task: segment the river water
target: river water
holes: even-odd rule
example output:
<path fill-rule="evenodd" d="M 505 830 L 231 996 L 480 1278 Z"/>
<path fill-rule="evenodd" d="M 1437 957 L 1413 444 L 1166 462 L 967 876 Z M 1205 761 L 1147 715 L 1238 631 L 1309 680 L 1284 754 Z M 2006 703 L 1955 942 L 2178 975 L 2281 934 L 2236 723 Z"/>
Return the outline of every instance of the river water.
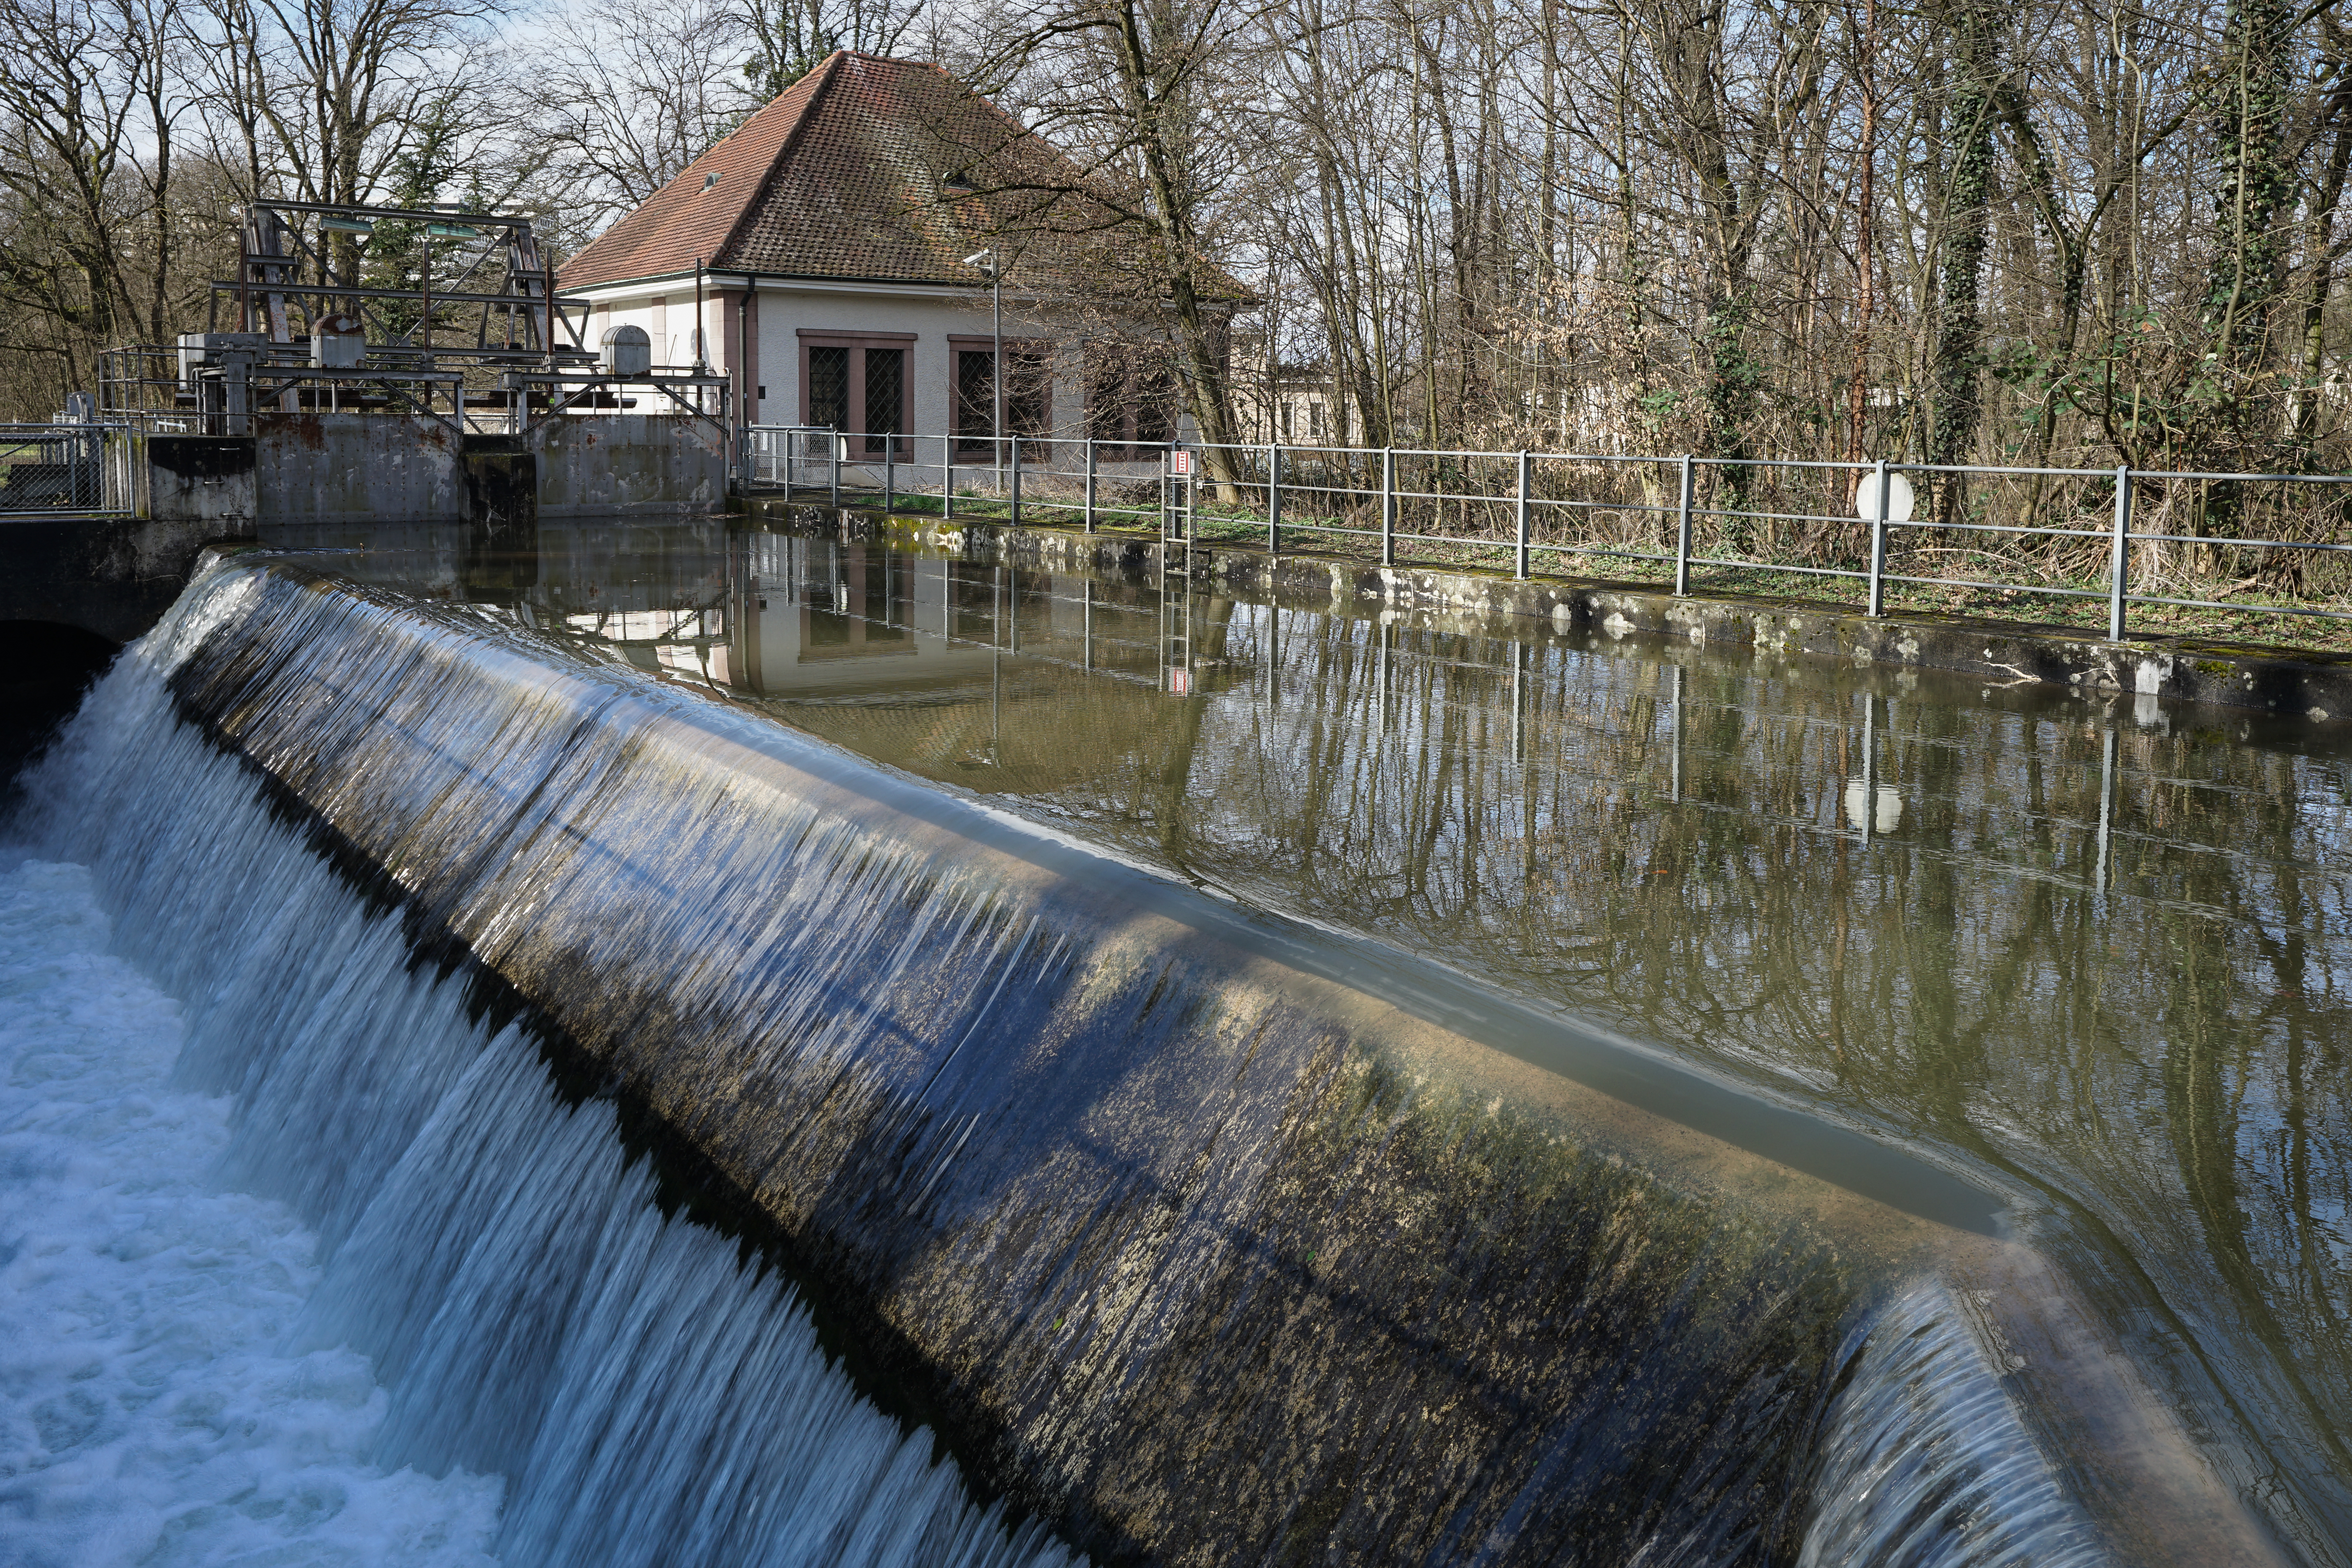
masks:
<path fill-rule="evenodd" d="M 1330 975 L 1391 967 L 1424 1019 L 1486 994 L 1665 1065 L 1643 1091 L 1604 1049 L 1562 1058 L 1490 1027 L 1501 1049 L 1696 1128 L 1706 1095 L 1750 1096 L 1771 1115 L 1704 1131 L 1907 1214 L 2028 1242 L 2267 1545 L 2306 1562 L 2345 1562 L 2352 1533 L 2352 1130 L 2346 1018 L 2352 747 L 2335 729 L 2053 691 L 1401 613 L 1159 594 L 1149 582 L 926 555 L 810 532 L 715 524 L 552 529 L 524 556 L 457 537 L 321 540 L 304 569 L 380 585 L 463 628 L 551 648 L 728 722 L 799 735 L 1238 912 L 1307 934 Z M 240 1492 L 201 1443 L 147 1468 L 173 1542 L 320 1539 L 390 1510 L 415 1545 L 378 1561 L 566 1561 L 625 1498 L 594 1446 L 565 1447 L 583 1408 L 633 1397 L 638 1440 L 700 1454 L 667 1482 L 785 1466 L 811 1429 L 868 1456 L 737 1539 L 639 1500 L 649 1532 L 704 1542 L 677 1561 L 766 1561 L 740 1541 L 845 1537 L 864 1507 L 921 1514 L 925 1551 L 992 1558 L 1045 1550 L 939 1480 L 927 1439 L 794 1365 L 822 1362 L 790 1286 L 740 1300 L 723 1258 L 624 1173 L 621 1137 L 536 1087 L 528 1052 L 433 986 L 285 1003 L 222 990 L 261 962 L 248 944 L 196 963 L 173 952 L 188 905 L 134 892 L 122 847 L 52 798 L 6 888 L 18 1019 L 107 1011 L 105 1026 L 12 1023 L 10 1145 L 19 1173 L 3 1267 L 18 1271 L 36 1202 L 89 1263 L 42 1276 L 63 1299 L 147 1301 L 216 1274 L 221 1341 L 157 1379 L 119 1334 L 16 1371 L 25 1454 L 71 1453 L 84 1472 L 19 1458 L 0 1498 L 68 1547 L 101 1539 L 72 1476 L 164 1450 L 118 1410 L 215 1409 L 236 1390 L 312 1379 L 335 1415 L 297 1464 L 264 1422 Z M 1895 1297 L 1801 1269 L 1776 1288 L 1821 1300 L 1819 1321 L 1769 1353 L 1825 1355 L 1801 1470 L 1812 1501 L 1759 1544 L 1744 1480 L 1704 1483 L 1709 1521 L 1687 1539 L 1643 1524 L 1645 1561 L 1973 1562 L 2132 1557 L 2097 1448 L 2113 1443 L 2113 1413 L 2074 1419 L 1961 1365 L 1991 1343 L 1944 1286 Z M 459 1399 L 515 1342 L 451 1323 L 559 1254 L 581 1279 L 636 1279 L 521 1385 Z M 782 1426 L 730 1408 L 721 1387 L 667 1406 L 599 1382 L 680 1310 L 732 1321 L 698 1364 L 808 1388 Z M 407 1099 L 391 1128 L 349 1111 L 353 1084 L 318 1055 L 382 1015 L 440 1042 L 399 1086 L 363 1085 L 368 1105 Z M 167 1210 L 251 1262 L 149 1281 L 140 1245 Z M 461 1191 L 519 1188 L 548 1169 L 598 1196 L 578 1221 L 475 1213 Z M 294 909 L 343 910 L 292 838 L 260 883 L 281 940 Z M 473 1261 L 419 1269 L 399 1215 L 462 1215 Z M 136 1205 L 74 1172 L 111 1160 L 170 1173 Z M 120 737 L 82 775 L 155 806 Z M 166 786 L 238 794 L 195 741 Z M 234 1561 L 228 1544 L 181 1545 L 179 1561 Z M 1861 1335 L 1832 1356 L 1804 1335 Z M 152 683 L 116 703 L 168 703 Z"/>
<path fill-rule="evenodd" d="M 783 721 L 927 779 L 991 796 L 1238 898 L 1364 932 L 1769 1083 L 1850 1123 L 1999 1174 L 2177 1397 L 2192 1405 L 2237 1482 L 2339 1543 L 2352 1530 L 2352 735 L 2336 727 L 1942 677 L 1468 625 L 1441 613 L 1342 612 L 1200 596 L 1169 604 L 1146 584 L 924 558 L 872 545 L 744 533 L 693 583 L 675 578 L 643 601 L 694 616 L 662 626 L 587 602 L 553 574 L 533 602 L 679 681 L 705 681 Z"/>

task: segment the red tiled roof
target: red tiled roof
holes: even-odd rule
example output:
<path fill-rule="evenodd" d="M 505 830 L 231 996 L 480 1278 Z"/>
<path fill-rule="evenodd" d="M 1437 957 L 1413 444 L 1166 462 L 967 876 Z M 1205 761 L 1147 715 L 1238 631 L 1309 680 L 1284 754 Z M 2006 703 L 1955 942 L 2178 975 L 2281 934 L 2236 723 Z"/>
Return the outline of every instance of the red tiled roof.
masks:
<path fill-rule="evenodd" d="M 1132 237 L 1114 237 L 1112 212 L 1083 193 L 1105 189 L 1070 159 L 935 66 L 845 52 L 833 55 L 560 268 L 561 287 L 570 289 L 706 268 L 797 278 L 977 286 L 985 277 L 961 258 L 995 245 L 1008 253 L 1007 284 L 1054 292 L 1125 293 L 1120 278 L 1141 279 L 1139 248 Z M 1231 279 L 1204 268 L 1206 291 L 1227 299 L 1247 293 Z"/>
<path fill-rule="evenodd" d="M 559 286 L 569 289 L 634 278 L 681 272 L 715 260 L 786 148 L 840 56 L 834 57 L 750 117 L 740 127 L 714 145 L 675 179 L 559 267 Z"/>

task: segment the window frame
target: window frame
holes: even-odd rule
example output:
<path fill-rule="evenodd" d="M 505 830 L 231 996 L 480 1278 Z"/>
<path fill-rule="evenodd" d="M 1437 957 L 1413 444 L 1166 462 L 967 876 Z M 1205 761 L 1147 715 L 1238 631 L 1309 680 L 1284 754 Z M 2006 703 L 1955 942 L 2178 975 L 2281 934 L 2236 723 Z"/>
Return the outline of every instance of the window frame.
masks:
<path fill-rule="evenodd" d="M 992 450 L 992 433 L 986 430 L 974 432 L 965 429 L 965 406 L 961 394 L 963 358 L 968 354 L 992 354 L 998 341 L 993 334 L 950 333 L 947 339 L 950 351 L 950 422 L 959 455 L 988 455 Z M 1042 403 L 1038 419 L 1041 429 L 1013 431 L 1023 441 L 1051 441 L 1056 433 L 1054 420 L 1055 385 L 1058 376 L 1056 344 L 1051 339 L 1007 336 L 1001 340 L 1009 363 L 1015 356 L 1029 355 L 1043 363 Z M 1013 401 L 1008 376 L 1008 415 Z M 992 423 L 994 410 L 986 411 Z"/>
<path fill-rule="evenodd" d="M 1181 374 L 1174 363 L 1174 346 L 1164 340 L 1115 339 L 1089 344 L 1082 384 L 1086 404 L 1086 428 L 1105 460 L 1130 462 L 1150 460 L 1183 439 L 1184 414 Z M 1144 405 L 1155 378 L 1164 378 L 1167 399 L 1168 438 L 1155 441 L 1142 438 Z M 1110 379 L 1097 373 L 1115 351 L 1118 385 L 1113 405 L 1117 435 L 1103 435 L 1107 411 L 1098 406 L 1097 386 Z"/>
<path fill-rule="evenodd" d="M 845 414 L 856 421 L 856 426 L 837 432 L 849 445 L 848 460 L 858 461 L 888 454 L 905 459 L 912 454 L 916 332 L 800 328 L 795 331 L 800 386 L 798 404 L 802 425 L 814 425 L 810 350 L 818 347 L 848 349 L 847 381 L 845 395 Z M 863 428 L 866 407 L 866 353 L 874 348 L 901 352 L 899 430 L 870 434 Z"/>

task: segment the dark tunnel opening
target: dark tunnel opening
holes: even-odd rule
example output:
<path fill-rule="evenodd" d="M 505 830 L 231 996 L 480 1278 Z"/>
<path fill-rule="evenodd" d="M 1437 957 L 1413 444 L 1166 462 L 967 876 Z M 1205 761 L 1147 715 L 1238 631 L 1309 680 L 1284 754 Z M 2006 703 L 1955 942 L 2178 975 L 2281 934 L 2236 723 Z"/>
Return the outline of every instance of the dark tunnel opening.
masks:
<path fill-rule="evenodd" d="M 72 714 L 93 681 L 109 667 L 121 646 L 89 630 L 61 624 L 33 621 L 0 621 L 0 805 L 14 801 L 17 776 L 26 763 L 47 745 L 63 721 Z"/>

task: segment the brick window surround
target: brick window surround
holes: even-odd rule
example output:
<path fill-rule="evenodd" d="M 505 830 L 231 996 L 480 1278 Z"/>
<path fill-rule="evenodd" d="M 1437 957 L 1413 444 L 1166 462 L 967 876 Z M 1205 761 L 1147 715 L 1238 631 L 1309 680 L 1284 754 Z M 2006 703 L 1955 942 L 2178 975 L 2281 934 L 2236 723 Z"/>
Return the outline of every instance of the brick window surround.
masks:
<path fill-rule="evenodd" d="M 803 328 L 797 330 L 802 423 L 832 426 L 848 435 L 850 458 L 882 457 L 893 446 L 898 458 L 911 457 L 911 442 L 905 438 L 913 429 L 914 348 L 918 335 L 912 332 L 846 331 Z M 897 396 L 888 397 L 887 355 L 896 355 Z M 888 428 L 876 428 L 887 419 Z"/>

